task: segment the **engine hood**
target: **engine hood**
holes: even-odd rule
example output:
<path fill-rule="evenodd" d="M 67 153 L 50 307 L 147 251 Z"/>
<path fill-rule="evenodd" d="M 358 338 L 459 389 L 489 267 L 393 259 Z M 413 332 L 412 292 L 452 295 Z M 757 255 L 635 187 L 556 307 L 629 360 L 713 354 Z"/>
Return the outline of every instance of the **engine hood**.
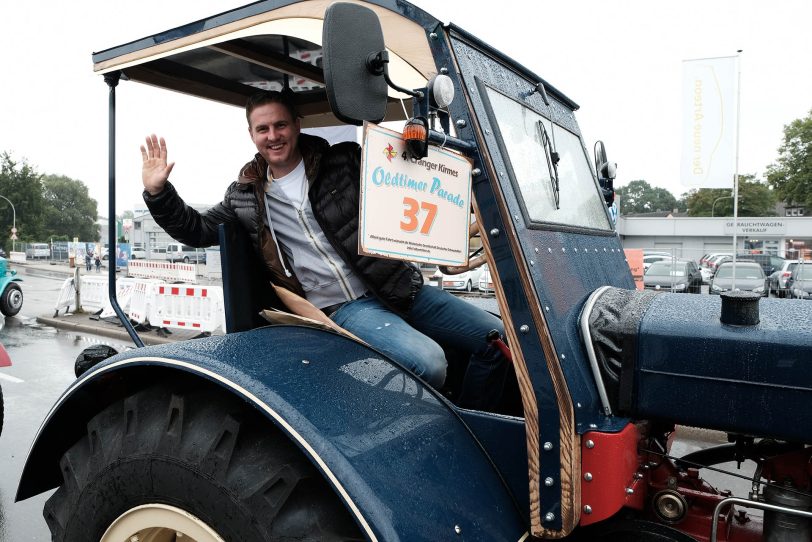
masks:
<path fill-rule="evenodd" d="M 692 296 L 666 293 L 658 294 L 610 288 L 598 299 L 589 317 L 593 343 L 613 410 L 637 418 L 659 419 L 687 425 L 802 442 L 812 442 L 812 340 L 812 303 L 796 300 L 764 299 L 759 302 L 759 322 L 750 326 L 727 325 L 720 320 L 721 300 L 718 296 Z"/>

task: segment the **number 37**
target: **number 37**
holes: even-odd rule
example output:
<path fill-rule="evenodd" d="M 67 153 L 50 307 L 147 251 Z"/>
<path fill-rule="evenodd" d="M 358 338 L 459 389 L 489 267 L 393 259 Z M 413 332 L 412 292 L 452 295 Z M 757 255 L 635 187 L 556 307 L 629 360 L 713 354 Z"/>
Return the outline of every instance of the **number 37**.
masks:
<path fill-rule="evenodd" d="M 419 231 L 423 234 L 428 234 L 431 229 L 432 225 L 437 213 L 437 205 L 426 202 L 418 202 L 416 199 L 405 197 L 403 203 L 405 207 L 404 212 L 404 219 L 400 223 L 401 230 L 408 232 L 413 232 L 417 230 L 420 223 L 418 216 L 420 209 L 426 210 L 427 214 L 422 226 Z"/>

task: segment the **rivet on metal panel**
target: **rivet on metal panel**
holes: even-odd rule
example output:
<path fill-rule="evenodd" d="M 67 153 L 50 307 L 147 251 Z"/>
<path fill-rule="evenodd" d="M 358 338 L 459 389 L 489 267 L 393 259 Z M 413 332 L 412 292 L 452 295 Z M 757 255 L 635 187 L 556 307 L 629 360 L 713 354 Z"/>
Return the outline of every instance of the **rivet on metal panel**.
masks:
<path fill-rule="evenodd" d="M 577 246 L 576 248 L 575 246 L 574 250 L 577 254 L 578 251 Z"/>
<path fill-rule="evenodd" d="M 529 327 L 527 324 L 520 326 L 520 332 L 524 334 L 528 333 L 530 328 Z"/>
<path fill-rule="evenodd" d="M 490 130 L 486 128 L 484 131 L 485 131 L 486 135 L 490 135 L 491 134 Z"/>
<path fill-rule="evenodd" d="M 535 253 L 539 253 L 539 251 L 538 247 L 534 247 L 534 249 Z"/>
<path fill-rule="evenodd" d="M 592 509 L 590 505 L 584 505 L 583 509 L 584 513 L 588 515 L 592 513 Z"/>
<path fill-rule="evenodd" d="M 311 361 L 304 359 L 302 361 L 302 364 L 307 365 L 309 365 Z"/>
<path fill-rule="evenodd" d="M 458 535 L 460 535 L 462 532 L 462 530 L 460 526 L 459 525 L 455 525 L 454 528 L 455 533 Z"/>
<path fill-rule="evenodd" d="M 593 449 L 595 445 L 594 441 L 590 440 L 587 440 L 586 443 L 586 447 L 589 449 Z"/>
<path fill-rule="evenodd" d="M 553 478 L 549 477 L 545 478 L 545 486 L 549 487 L 553 486 L 554 482 Z"/>
<path fill-rule="evenodd" d="M 579 401 L 577 404 L 576 402 L 576 407 L 578 408 L 582 408 L 582 405 Z"/>
<path fill-rule="evenodd" d="M 560 356 L 562 360 L 565 360 L 566 358 L 565 354 L 561 354 L 561 356 Z"/>
<path fill-rule="evenodd" d="M 469 87 L 469 90 L 472 94 L 475 93 L 475 88 L 473 87 Z"/>
<path fill-rule="evenodd" d="M 534 260 L 530 260 L 530 265 L 533 266 L 534 266 Z"/>
<path fill-rule="evenodd" d="M 589 424 L 589 426 L 591 429 L 597 429 L 597 425 L 593 423 Z"/>
<path fill-rule="evenodd" d="M 634 474 L 634 478 L 640 480 L 638 479 L 642 479 L 644 476 L 643 474 L 639 472 L 635 472 Z"/>
<path fill-rule="evenodd" d="M 545 311 L 549 312 L 550 309 L 549 306 L 545 306 Z"/>
<path fill-rule="evenodd" d="M 586 472 L 585 474 L 584 472 L 584 480 L 588 482 L 592 481 L 593 477 L 593 476 L 590 472 Z"/>
<path fill-rule="evenodd" d="M 566 252 L 566 248 L 562 247 L 562 253 L 565 253 Z"/>
<path fill-rule="evenodd" d="M 555 518 L 554 514 L 550 512 L 549 511 L 546 515 L 545 513 L 544 520 L 547 522 L 552 522 Z"/>
<path fill-rule="evenodd" d="M 551 451 L 553 448 L 553 444 L 550 442 L 548 441 L 544 443 L 543 446 L 544 451 Z"/>
<path fill-rule="evenodd" d="M 498 237 L 500 233 L 500 231 L 496 228 L 492 228 L 489 233 L 493 237 Z"/>
<path fill-rule="evenodd" d="M 548 253 L 552 253 L 552 250 L 549 246 L 548 249 Z"/>
<path fill-rule="evenodd" d="M 473 176 L 478 176 L 481 174 L 481 170 L 478 168 L 474 168 L 471 173 L 472 173 Z"/>
<path fill-rule="evenodd" d="M 438 34 L 434 32 L 433 32 L 429 34 L 429 37 L 432 39 L 436 39 L 438 38 Z"/>
<path fill-rule="evenodd" d="M 607 252 L 607 250 L 604 246 L 603 251 L 606 252 Z"/>
<path fill-rule="evenodd" d="M 505 173 L 502 171 L 500 171 L 499 174 L 502 178 L 503 177 L 505 176 Z"/>
<path fill-rule="evenodd" d="M 634 494 L 634 489 L 632 488 L 626 488 L 625 491 L 626 494 L 630 495 Z"/>
<path fill-rule="evenodd" d="M 595 253 L 598 253 L 598 249 L 596 247 L 594 250 Z"/>
<path fill-rule="evenodd" d="M 448 73 L 448 69 L 446 67 L 442 67 L 440 70 L 441 75 L 442 74 L 446 74 Z"/>
<path fill-rule="evenodd" d="M 461 128 L 465 127 L 467 124 L 465 120 L 463 119 L 459 119 L 456 121 L 456 125 Z"/>

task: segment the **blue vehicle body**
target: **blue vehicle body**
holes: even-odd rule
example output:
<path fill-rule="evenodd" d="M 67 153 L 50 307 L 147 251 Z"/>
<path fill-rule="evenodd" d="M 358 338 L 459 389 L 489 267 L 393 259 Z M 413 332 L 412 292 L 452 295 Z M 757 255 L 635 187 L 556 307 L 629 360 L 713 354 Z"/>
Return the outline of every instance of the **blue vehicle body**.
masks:
<path fill-rule="evenodd" d="M 305 327 L 275 326 L 189 342 L 131 350 L 100 363 L 68 389 L 48 415 L 34 445 L 23 474 L 17 498 L 21 500 L 58 484 L 59 471 L 40 469 L 37 465 L 58 465 L 60 450 L 87 430 L 78 415 L 99 399 L 112 378 L 124 378 L 133 383 L 145 379 L 206 379 L 258 409 L 291 438 L 330 481 L 371 540 L 434 540 L 444 531 L 450 539 L 456 527 L 474 540 L 519 540 L 525 532 L 525 518 L 505 480 L 453 406 L 414 376 L 377 352 L 334 333 Z M 514 443 L 502 441 L 501 446 L 523 453 L 523 435 Z M 492 417 L 491 424 L 500 423 L 499 417 Z M 504 423 L 516 425 L 515 420 L 504 419 Z M 448 492 L 457 497 L 447 501 Z"/>

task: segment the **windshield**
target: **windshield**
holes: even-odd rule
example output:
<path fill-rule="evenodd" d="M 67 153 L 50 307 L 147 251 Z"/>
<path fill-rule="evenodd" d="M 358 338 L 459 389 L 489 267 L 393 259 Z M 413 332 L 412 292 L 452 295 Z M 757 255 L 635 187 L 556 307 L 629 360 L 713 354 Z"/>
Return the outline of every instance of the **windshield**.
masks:
<path fill-rule="evenodd" d="M 651 275 L 669 275 L 681 277 L 686 275 L 686 264 L 678 262 L 674 263 L 666 261 L 660 261 L 652 264 L 646 274 Z"/>
<path fill-rule="evenodd" d="M 506 158 L 512 168 L 513 180 L 520 192 L 526 212 L 531 222 L 559 224 L 607 230 L 611 229 L 603 200 L 600 196 L 583 147 L 578 136 L 558 125 L 518 102 L 488 87 L 487 93 L 498 134 Z M 560 160 L 554 165 L 546 148 L 551 148 L 558 153 Z M 557 168 L 558 183 L 553 179 Z M 545 145 L 545 138 L 551 147 Z"/>
<path fill-rule="evenodd" d="M 761 267 L 757 264 L 737 264 L 735 267 L 735 278 L 744 279 L 760 279 L 764 277 Z M 733 278 L 734 265 L 724 265 L 717 270 L 716 278 Z"/>

